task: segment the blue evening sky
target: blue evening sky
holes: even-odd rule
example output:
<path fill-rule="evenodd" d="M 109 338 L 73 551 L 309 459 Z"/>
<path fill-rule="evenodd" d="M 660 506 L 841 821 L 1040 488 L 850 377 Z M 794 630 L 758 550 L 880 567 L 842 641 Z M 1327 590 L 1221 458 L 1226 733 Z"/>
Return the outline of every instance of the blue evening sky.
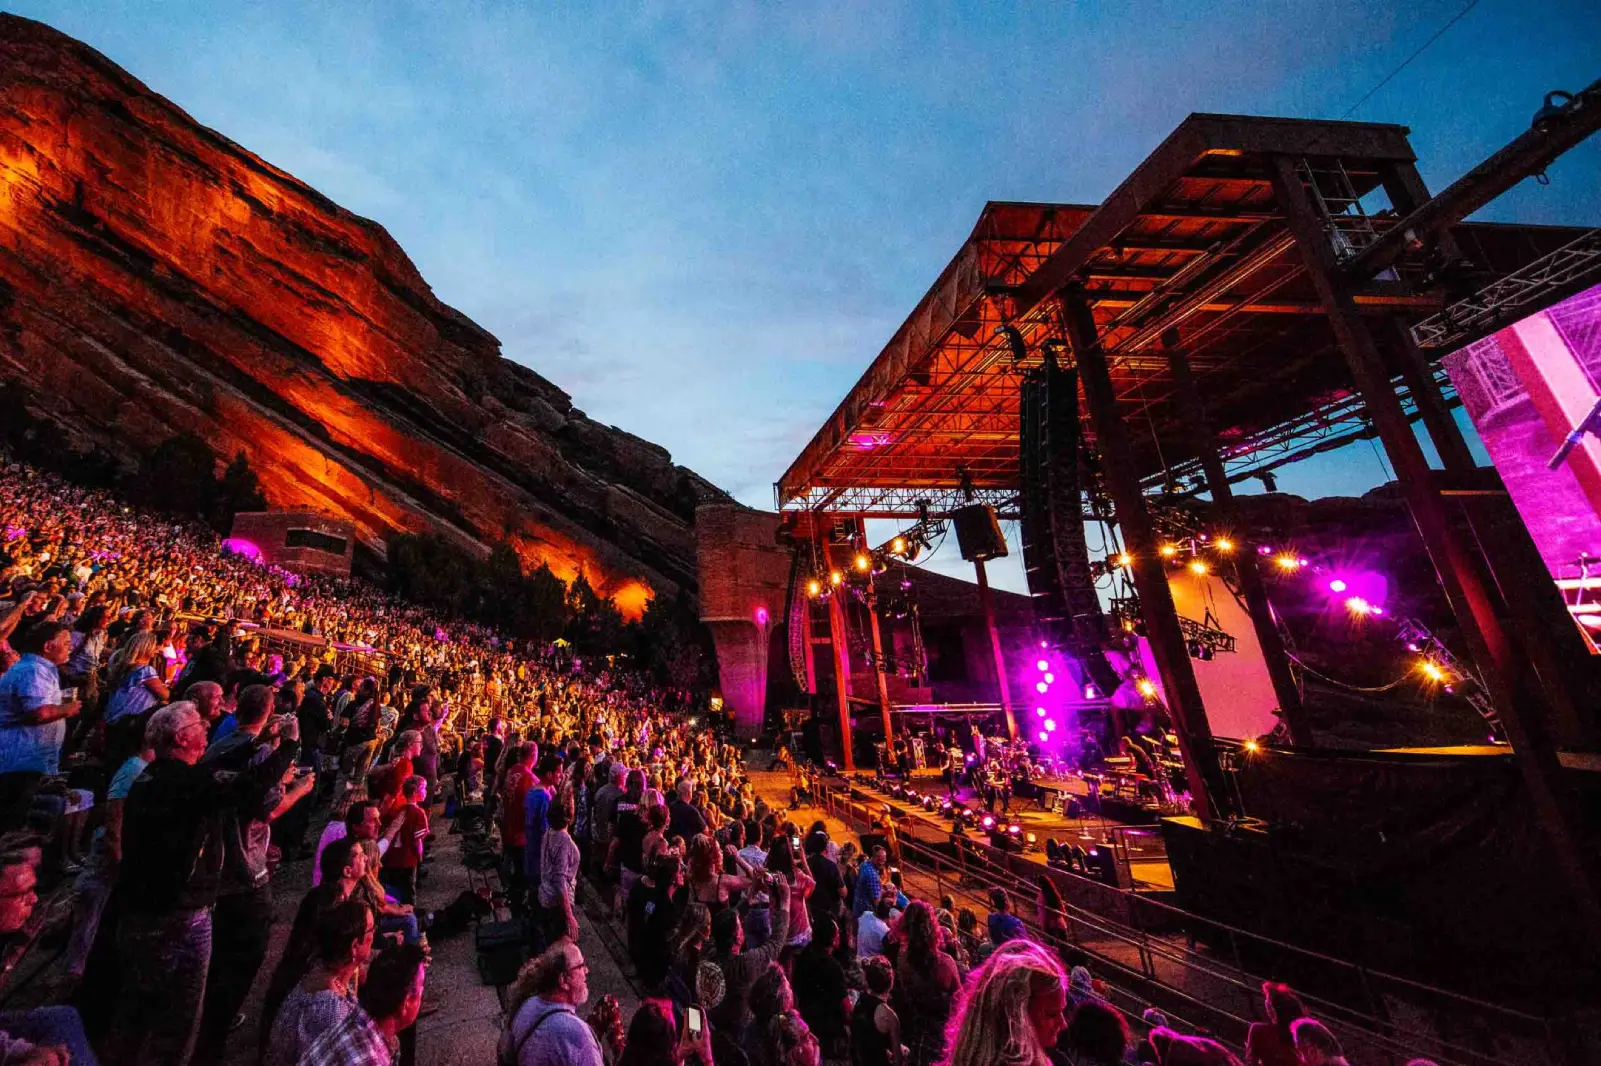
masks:
<path fill-rule="evenodd" d="M 498 335 L 507 355 L 548 376 L 592 416 L 654 441 L 749 505 L 772 507 L 772 483 L 927 289 L 990 199 L 1098 202 L 1192 110 L 1338 118 L 1465 5 L 1465 0 L 1006 4 L 874 3 L 669 3 L 620 6 L 452 3 L 107 3 L 6 0 L 5 6 L 83 39 L 204 122 L 390 230 L 440 296 Z M 1438 189 L 1520 132 L 1548 89 L 1576 89 L 1601 75 L 1601 4 L 1579 0 L 1485 0 L 1350 117 L 1409 124 L 1425 180 Z M 1594 224 L 1601 220 L 1601 144 L 1594 139 L 1551 169 L 1549 187 L 1527 182 L 1481 213 L 1483 219 Z M 1309 495 L 1361 492 L 1389 475 L 1365 443 L 1283 472 L 1281 488 Z M 995 581 L 1019 588 L 1022 574 L 1008 566 Z"/>

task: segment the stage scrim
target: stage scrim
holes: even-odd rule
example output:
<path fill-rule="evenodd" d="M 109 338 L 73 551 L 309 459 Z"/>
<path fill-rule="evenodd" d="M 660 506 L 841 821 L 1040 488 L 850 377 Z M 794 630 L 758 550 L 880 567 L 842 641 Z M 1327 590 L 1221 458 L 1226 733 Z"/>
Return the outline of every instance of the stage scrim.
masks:
<path fill-rule="evenodd" d="M 1594 652 L 1601 625 L 1601 438 L 1588 433 L 1553 470 L 1549 465 L 1567 435 L 1591 415 L 1601 394 L 1601 288 L 1600 284 L 1456 351 L 1442 362 L 1549 569 Z"/>

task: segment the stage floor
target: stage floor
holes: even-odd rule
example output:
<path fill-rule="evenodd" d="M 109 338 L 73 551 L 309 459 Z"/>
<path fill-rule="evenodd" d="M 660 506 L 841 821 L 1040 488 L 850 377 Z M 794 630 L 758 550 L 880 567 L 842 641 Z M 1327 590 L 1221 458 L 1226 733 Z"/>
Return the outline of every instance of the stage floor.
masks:
<path fill-rule="evenodd" d="M 1024 834 L 1035 833 L 1040 846 L 1025 852 L 1024 857 L 1046 866 L 1044 843 L 1049 839 L 1084 847 L 1105 841 L 1115 832 L 1127 847 L 1130 874 L 1135 891 L 1170 892 L 1175 888 L 1162 837 L 1153 813 L 1150 825 L 1130 825 L 1096 814 L 1074 819 L 1041 808 L 1036 800 L 1013 797 L 1008 814 L 996 807 L 996 818 L 1020 825 Z M 932 834 L 926 839 L 942 841 L 948 837 L 951 820 L 891 798 L 888 790 L 851 779 L 851 787 L 908 812 Z M 915 771 L 911 784 L 918 792 L 943 797 L 947 791 L 935 772 Z M 1083 797 L 1089 792 L 1084 781 L 1071 778 L 1052 782 L 1047 786 Z M 966 786 L 959 790 L 957 800 L 982 816 L 984 808 L 983 798 Z M 765 794 L 771 792 L 778 781 L 758 781 L 757 788 Z M 784 779 L 783 792 L 788 793 L 788 773 L 774 771 L 771 777 Z"/>

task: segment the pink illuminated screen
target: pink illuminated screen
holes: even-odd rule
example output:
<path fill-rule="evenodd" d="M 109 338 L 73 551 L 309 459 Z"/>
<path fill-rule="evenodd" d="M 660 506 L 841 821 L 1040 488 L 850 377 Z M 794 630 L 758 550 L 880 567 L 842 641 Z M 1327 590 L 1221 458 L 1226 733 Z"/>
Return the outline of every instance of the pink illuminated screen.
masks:
<path fill-rule="evenodd" d="M 1601 437 L 1582 431 L 1560 462 L 1555 460 L 1565 438 L 1587 423 L 1601 399 L 1601 287 L 1597 285 L 1446 356 L 1443 365 L 1578 626 L 1594 652 L 1601 633 Z"/>

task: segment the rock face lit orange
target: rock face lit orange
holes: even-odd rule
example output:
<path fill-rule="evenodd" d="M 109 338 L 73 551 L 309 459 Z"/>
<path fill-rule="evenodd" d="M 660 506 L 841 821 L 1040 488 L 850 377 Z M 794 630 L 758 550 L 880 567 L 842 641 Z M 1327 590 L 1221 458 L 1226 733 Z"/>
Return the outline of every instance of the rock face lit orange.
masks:
<path fill-rule="evenodd" d="M 727 498 L 653 444 L 587 419 L 561 390 L 532 371 L 501 358 L 496 338 L 436 298 L 407 256 L 378 224 L 357 216 L 188 116 L 90 48 L 39 23 L 0 14 L 0 387 L 21 389 L 33 413 L 57 422 L 81 450 L 96 445 L 130 458 L 181 432 L 194 431 L 223 456 L 246 452 L 273 506 L 314 509 L 350 518 L 364 541 L 378 548 L 392 530 L 436 530 L 474 547 L 508 538 L 531 566 L 543 560 L 565 579 L 583 571 L 603 594 L 619 594 L 631 614 L 654 592 L 695 586 L 694 514 L 697 503 Z"/>

